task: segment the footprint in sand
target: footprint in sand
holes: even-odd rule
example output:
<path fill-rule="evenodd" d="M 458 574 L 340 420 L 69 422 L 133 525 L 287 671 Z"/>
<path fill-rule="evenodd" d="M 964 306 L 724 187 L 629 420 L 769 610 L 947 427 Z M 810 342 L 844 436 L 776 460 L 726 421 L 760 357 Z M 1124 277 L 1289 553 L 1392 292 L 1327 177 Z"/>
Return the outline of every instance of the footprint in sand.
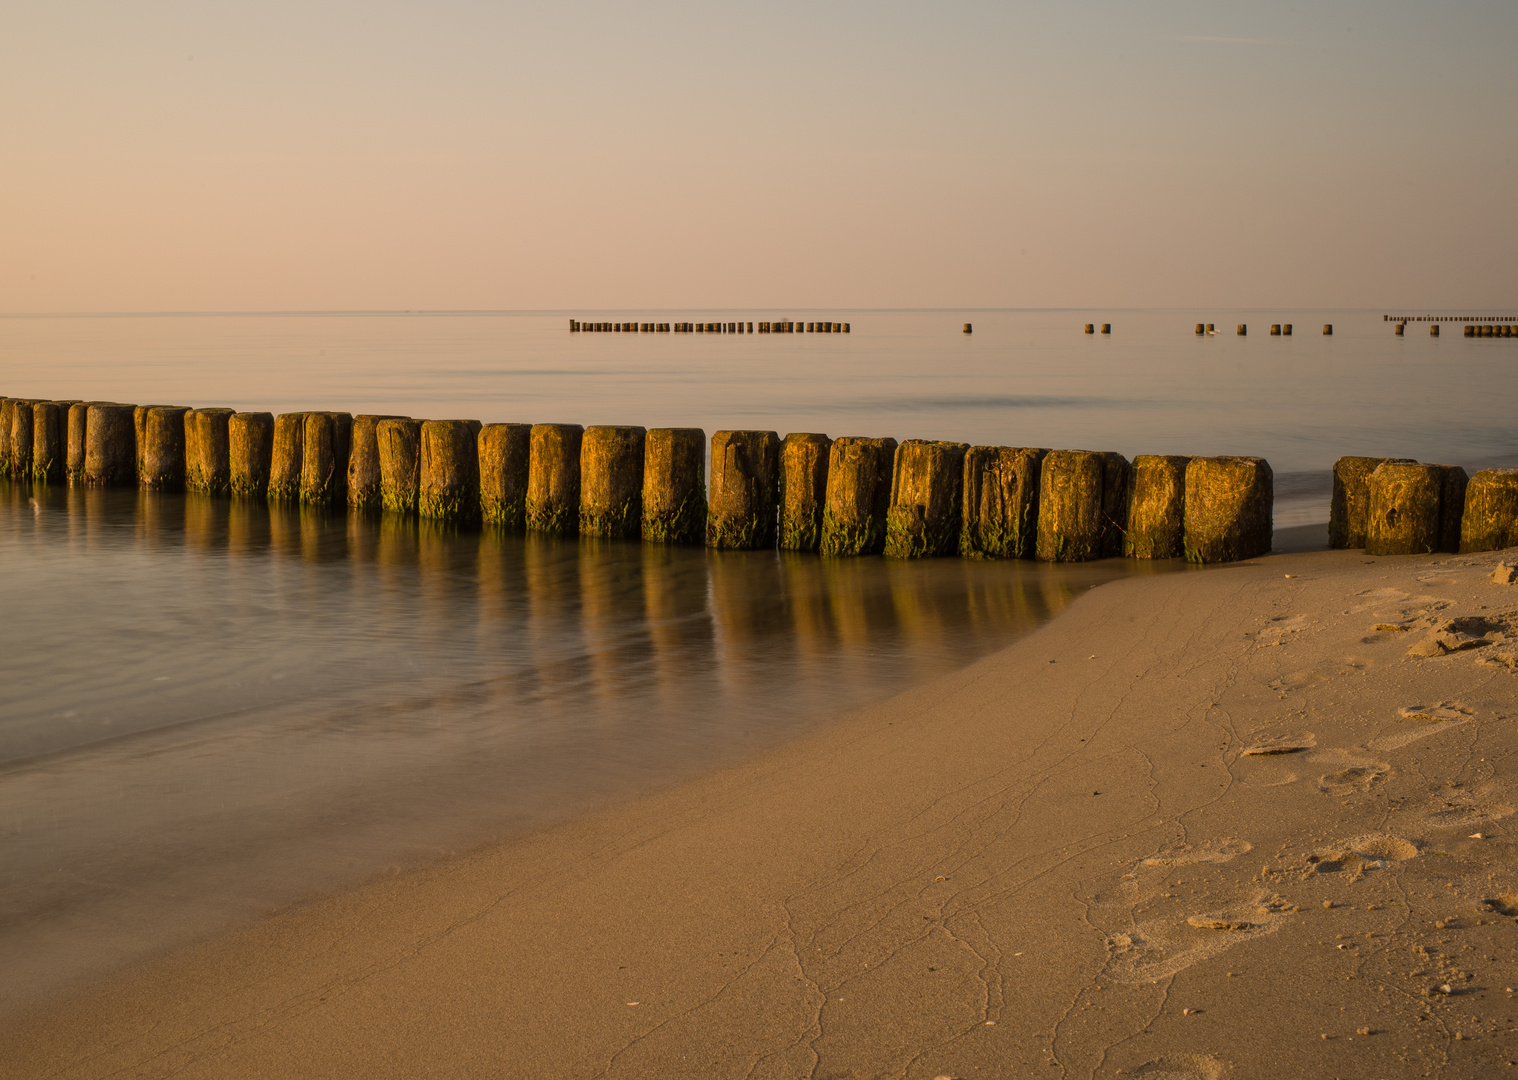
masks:
<path fill-rule="evenodd" d="M 1398 713 L 1403 719 L 1433 721 L 1459 721 L 1467 719 L 1475 712 L 1457 702 L 1446 701 L 1430 705 L 1415 705 L 1399 708 Z"/>
<path fill-rule="evenodd" d="M 1507 893 L 1500 896 L 1487 899 L 1483 902 L 1491 912 L 1510 918 L 1518 918 L 1518 893 Z"/>
<path fill-rule="evenodd" d="M 1104 976 L 1116 982 L 1131 984 L 1153 982 L 1168 978 L 1235 945 L 1275 932 L 1284 921 L 1288 905 L 1278 895 L 1259 892 L 1247 899 L 1226 907 L 1199 913 L 1185 919 L 1161 918 L 1135 923 L 1126 932 L 1115 934 L 1108 940 L 1109 956 Z"/>
<path fill-rule="evenodd" d="M 1222 1080 L 1232 1068 L 1231 1064 L 1211 1055 L 1201 1054 L 1176 1054 L 1164 1056 L 1148 1061 L 1131 1071 L 1130 1075 L 1148 1080 Z"/>
<path fill-rule="evenodd" d="M 1415 842 L 1390 834 L 1377 833 L 1361 835 L 1320 850 L 1306 856 L 1306 874 L 1323 874 L 1348 873 L 1351 880 L 1358 880 L 1369 870 L 1381 869 L 1389 863 L 1409 860 L 1418 856 L 1421 850 Z"/>
<path fill-rule="evenodd" d="M 1313 760 L 1330 766 L 1339 765 L 1319 777 L 1318 784 L 1320 791 L 1333 796 L 1344 796 L 1368 791 L 1374 785 L 1390 775 L 1390 764 L 1356 756 L 1341 750 L 1333 750 L 1316 756 Z"/>
<path fill-rule="evenodd" d="M 1260 738 L 1252 745 L 1243 749 L 1240 753 L 1245 757 L 1257 757 L 1292 754 L 1316 747 L 1316 739 L 1312 732 L 1301 733 Z"/>
<path fill-rule="evenodd" d="M 1233 838 L 1220 838 L 1193 845 L 1189 844 L 1172 845 L 1141 861 L 1141 865 L 1153 867 L 1175 867 L 1202 864 L 1218 864 L 1225 863 L 1252 850 L 1252 846 L 1249 842 Z"/>
<path fill-rule="evenodd" d="M 1420 815 L 1423 824 L 1430 828 L 1453 828 L 1466 832 L 1511 816 L 1516 808 L 1504 798 L 1504 792 L 1492 785 L 1483 785 L 1473 790 L 1451 790 L 1438 792 L 1432 797 L 1429 808 Z"/>

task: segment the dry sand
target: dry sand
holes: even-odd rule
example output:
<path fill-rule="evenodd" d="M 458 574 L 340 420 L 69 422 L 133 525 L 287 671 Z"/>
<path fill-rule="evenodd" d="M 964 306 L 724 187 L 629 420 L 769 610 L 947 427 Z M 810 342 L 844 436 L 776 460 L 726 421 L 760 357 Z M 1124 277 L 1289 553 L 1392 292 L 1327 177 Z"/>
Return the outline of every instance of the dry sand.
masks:
<path fill-rule="evenodd" d="M 1116 582 L 1092 591 L 1052 624 L 1000 654 L 751 762 L 499 848 L 323 900 L 80 989 L 0 1022 L 0 1074 L 9 1077 L 1190 1077 L 1518 1077 L 1513 943 L 1518 935 L 1518 737 L 1518 588 L 1489 578 L 1498 556 L 1369 559 L 1356 551 L 1276 555 L 1233 567 Z"/>

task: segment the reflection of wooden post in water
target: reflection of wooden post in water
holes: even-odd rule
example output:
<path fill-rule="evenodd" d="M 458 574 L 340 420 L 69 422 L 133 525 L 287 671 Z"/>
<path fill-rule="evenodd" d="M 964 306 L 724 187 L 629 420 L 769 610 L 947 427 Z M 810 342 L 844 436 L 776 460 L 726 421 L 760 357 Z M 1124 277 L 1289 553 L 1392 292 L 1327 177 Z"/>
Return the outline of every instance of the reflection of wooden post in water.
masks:
<path fill-rule="evenodd" d="M 45 484 L 62 483 L 65 478 L 66 451 L 64 426 L 60 421 L 60 406 L 54 402 L 39 402 L 33 405 L 33 429 L 31 477 L 34 483 Z"/>
<path fill-rule="evenodd" d="M 270 513 L 265 500 L 252 498 L 234 498 L 228 503 L 227 518 L 227 548 L 229 556 L 247 557 L 266 553 L 271 546 Z"/>
<path fill-rule="evenodd" d="M 978 558 L 1008 558 L 1031 559 L 1035 556 L 1041 466 L 1048 449 L 977 446 L 967 450 L 964 465 L 962 524 L 959 549 L 961 555 Z"/>
<path fill-rule="evenodd" d="M 714 655 L 713 621 L 708 606 L 708 569 L 704 553 L 679 550 L 668 544 L 643 544 L 640 551 L 645 620 L 658 678 L 658 687 L 666 706 L 673 705 L 689 692 L 691 672 L 709 669 Z"/>
<path fill-rule="evenodd" d="M 579 529 L 581 535 L 634 540 L 640 536 L 642 525 L 642 496 L 646 429 L 635 426 L 592 426 L 585 431 L 582 442 Z"/>
<path fill-rule="evenodd" d="M 140 466 L 139 482 L 142 487 L 157 491 L 183 491 L 185 468 L 185 434 L 184 419 L 188 408 L 176 406 L 155 406 L 148 409 L 144 419 L 142 444 L 139 448 Z"/>
<path fill-rule="evenodd" d="M 781 571 L 784 582 L 784 595 L 790 615 L 790 636 L 795 642 L 793 662 L 801 668 L 821 670 L 832 662 L 837 640 L 832 624 L 832 614 L 829 604 L 827 569 L 832 563 L 798 553 L 786 552 L 781 555 Z"/>
<path fill-rule="evenodd" d="M 961 525 L 964 459 L 969 447 L 963 443 L 911 439 L 901 444 L 894 457 L 891 507 L 887 516 L 887 536 L 883 554 L 891 558 L 920 558 L 954 554 L 958 547 Z"/>
<path fill-rule="evenodd" d="M 420 478 L 420 462 L 421 422 L 410 418 L 378 421 L 376 429 L 381 475 L 381 502 L 384 510 L 408 516 L 417 514 Z"/>
<path fill-rule="evenodd" d="M 1270 550 L 1272 537 L 1273 477 L 1271 468 L 1262 458 L 1230 456 L 1191 458 L 1185 478 L 1185 555 L 1192 562 L 1206 563 L 1236 561 L 1262 555 Z"/>
<path fill-rule="evenodd" d="M 706 534 L 708 547 L 719 549 L 769 549 L 775 546 L 778 515 L 779 436 L 774 431 L 719 431 L 713 435 L 711 445 L 712 472 Z"/>
<path fill-rule="evenodd" d="M 655 428 L 646 433 L 643 479 L 641 536 L 646 543 L 700 545 L 704 543 L 707 509 L 705 474 L 705 433 L 700 428 Z"/>
<path fill-rule="evenodd" d="M 192 410 L 185 417 L 186 443 L 186 486 L 188 490 L 213 495 L 224 495 L 230 490 L 231 478 L 230 424 L 234 411 L 225 407 Z"/>
<path fill-rule="evenodd" d="M 884 547 L 896 442 L 893 438 L 842 437 L 833 441 L 830 450 L 820 552 L 827 556 L 854 556 L 880 553 Z"/>
<path fill-rule="evenodd" d="M 305 412 L 281 414 L 275 419 L 273 444 L 267 495 L 271 501 L 298 501 L 303 470 L 303 453 L 305 422 Z"/>
<path fill-rule="evenodd" d="M 89 407 L 86 436 L 85 481 L 90 486 L 105 487 L 135 484 L 135 435 L 133 421 L 133 405 L 93 403 Z"/>
<path fill-rule="evenodd" d="M 266 499 L 272 462 L 274 419 L 271 413 L 264 412 L 242 412 L 233 414 L 228 423 L 229 479 L 231 494 L 236 497 Z"/>
<path fill-rule="evenodd" d="M 1185 456 L 1140 455 L 1133 458 L 1133 471 L 1124 554 L 1131 558 L 1152 559 L 1180 558 L 1184 553 L 1185 474 L 1190 458 Z"/>
<path fill-rule="evenodd" d="M 184 517 L 184 530 L 186 546 L 209 552 L 221 552 L 227 548 L 229 540 L 229 509 L 233 504 L 227 500 L 207 498 L 189 498 L 185 500 Z"/>
<path fill-rule="evenodd" d="M 578 541 L 530 531 L 521 544 L 525 583 L 526 616 L 514 630 L 533 659 L 522 692 L 535 695 L 549 720 L 560 714 L 579 718 L 582 712 L 578 702 L 584 670 L 584 647 L 580 617 L 579 548 Z"/>
<path fill-rule="evenodd" d="M 531 428 L 528 490 L 526 504 L 528 530 L 551 535 L 574 535 L 578 532 L 581 473 L 580 458 L 583 430 L 579 424 L 537 424 Z"/>
<path fill-rule="evenodd" d="M 139 538 L 150 546 L 163 545 L 176 546 L 182 541 L 185 521 L 184 514 L 185 500 L 173 494 L 150 488 L 141 488 L 137 495 L 135 514 Z"/>
<path fill-rule="evenodd" d="M 485 424 L 478 436 L 481 512 L 483 522 L 509 533 L 520 534 L 526 529 L 526 501 L 529 478 L 531 425 L 523 423 Z"/>
<path fill-rule="evenodd" d="M 828 466 L 832 440 L 824 434 L 790 433 L 785 438 L 780 451 L 780 517 L 778 542 L 781 549 L 799 551 L 817 551 L 821 541 L 823 512 L 826 501 Z"/>
<path fill-rule="evenodd" d="M 583 542 L 577 547 L 581 634 L 585 645 L 591 694 L 603 705 L 612 706 L 602 714 L 613 719 L 623 714 L 617 703 L 625 701 L 626 681 L 638 671 L 649 647 L 647 625 L 638 619 L 645 609 L 644 584 L 641 572 L 641 551 L 630 546 Z"/>
<path fill-rule="evenodd" d="M 896 615 L 881 562 L 875 560 L 829 559 L 822 563 L 829 613 L 837 640 L 843 647 L 859 649 L 869 645 L 873 634 L 892 629 Z"/>
<path fill-rule="evenodd" d="M 395 415 L 362 414 L 353 418 L 348 459 L 346 493 L 348 505 L 353 509 L 366 513 L 373 513 L 382 509 L 381 472 L 377 427 L 380 420 L 405 418 Z"/>
<path fill-rule="evenodd" d="M 780 560 L 773 554 L 718 549 L 709 551 L 707 558 L 714 625 L 718 676 L 725 688 L 734 693 L 762 693 L 769 689 L 769 668 L 778 652 L 795 646 L 788 636 L 788 621 L 782 601 L 784 581 Z"/>
<path fill-rule="evenodd" d="M 419 512 L 421 517 L 452 525 L 467 526 L 478 524 L 480 511 L 478 433 L 481 429 L 478 421 L 458 420 L 428 420 L 421 425 Z"/>

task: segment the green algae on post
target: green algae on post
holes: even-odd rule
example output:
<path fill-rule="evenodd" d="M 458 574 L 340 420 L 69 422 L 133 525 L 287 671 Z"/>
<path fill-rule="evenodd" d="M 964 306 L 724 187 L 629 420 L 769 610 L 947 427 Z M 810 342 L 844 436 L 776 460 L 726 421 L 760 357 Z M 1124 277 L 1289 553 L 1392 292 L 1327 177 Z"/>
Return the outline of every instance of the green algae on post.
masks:
<path fill-rule="evenodd" d="M 31 455 L 31 477 L 34 483 L 41 484 L 60 483 L 65 479 L 65 434 L 60 419 L 59 403 L 54 402 L 39 402 L 33 405 L 33 435 Z"/>
<path fill-rule="evenodd" d="M 1465 494 L 1459 549 L 1462 553 L 1498 550 L 1518 545 L 1518 469 L 1489 469 L 1479 471 L 1470 478 Z"/>
<path fill-rule="evenodd" d="M 712 471 L 706 530 L 707 546 L 716 549 L 753 550 L 775 547 L 778 513 L 779 435 L 772 431 L 718 431 L 711 438 Z"/>
<path fill-rule="evenodd" d="M 91 403 L 88 410 L 84 474 L 85 484 L 94 487 L 128 486 L 136 483 L 134 406 L 111 403 Z"/>
<path fill-rule="evenodd" d="M 638 426 L 592 426 L 584 431 L 581 448 L 581 484 L 579 514 L 580 535 L 621 539 L 635 539 L 641 535 L 643 475 L 645 452 L 646 429 Z"/>
<path fill-rule="evenodd" d="M 513 533 L 522 533 L 526 527 L 526 501 L 530 464 L 531 425 L 523 423 L 484 424 L 477 437 L 480 483 L 481 514 L 483 522 Z"/>
<path fill-rule="evenodd" d="M 10 435 L 14 410 L 14 399 L 8 398 L 0 398 L 0 475 L 9 475 L 11 454 L 10 441 Z"/>
<path fill-rule="evenodd" d="M 885 544 L 887 516 L 890 508 L 892 475 L 897 444 L 896 439 L 845 436 L 834 440 L 830 449 L 820 551 L 823 556 L 848 557 L 882 553 Z"/>
<path fill-rule="evenodd" d="M 1242 456 L 1192 457 L 1185 476 L 1185 557 L 1196 564 L 1238 561 L 1267 553 L 1271 547 L 1273 524 L 1273 472 L 1263 458 Z"/>
<path fill-rule="evenodd" d="M 306 412 L 279 414 L 275 419 L 272 454 L 268 484 L 268 496 L 271 501 L 295 501 L 299 499 L 303 468 L 304 431 Z"/>
<path fill-rule="evenodd" d="M 1036 556 L 1040 561 L 1057 562 L 1087 561 L 1121 554 L 1126 524 L 1129 472 L 1128 462 L 1119 453 L 1076 450 L 1054 450 L 1043 458 L 1040 481 L 1039 520 Z"/>
<path fill-rule="evenodd" d="M 964 459 L 969 447 L 963 443 L 909 439 L 899 446 L 894 456 L 891 503 L 888 511 L 886 540 L 883 552 L 887 557 L 906 559 L 950 555 L 956 552 L 961 532 Z"/>
<path fill-rule="evenodd" d="M 77 402 L 69 407 L 66 423 L 66 478 L 69 483 L 83 483 L 84 476 L 87 442 L 87 428 L 90 403 L 84 402 Z"/>
<path fill-rule="evenodd" d="M 30 476 L 34 435 L 34 401 L 27 399 L 15 399 L 13 406 L 7 438 L 10 455 L 10 475 L 16 479 L 24 479 Z"/>
<path fill-rule="evenodd" d="M 187 490 L 212 495 L 226 494 L 231 488 L 230 422 L 234 411 L 228 408 L 194 409 L 185 416 L 186 448 L 186 469 L 185 482 Z"/>
<path fill-rule="evenodd" d="M 263 499 L 267 497 L 272 460 L 273 438 L 275 423 L 273 415 L 266 412 L 240 412 L 232 414 L 228 423 L 229 483 L 231 494 L 238 497 Z"/>
<path fill-rule="evenodd" d="M 1443 498 L 1446 487 L 1463 489 L 1464 471 L 1459 469 L 1459 482 L 1452 480 L 1450 467 L 1424 464 L 1387 462 L 1377 467 L 1367 478 L 1368 502 L 1364 551 L 1373 555 L 1403 555 L 1431 553 L 1441 549 L 1444 519 Z"/>
<path fill-rule="evenodd" d="M 579 424 L 537 424 L 531 428 L 528 490 L 526 502 L 527 525 L 531 531 L 554 535 L 574 535 L 578 531 L 581 474 L 580 456 L 584 430 Z"/>
<path fill-rule="evenodd" d="M 376 426 L 376 438 L 379 454 L 381 477 L 381 499 L 383 510 L 410 516 L 417 514 L 419 494 L 421 422 L 410 418 L 380 420 Z"/>
<path fill-rule="evenodd" d="M 1124 541 L 1124 555 L 1134 558 L 1151 559 L 1179 558 L 1184 555 L 1185 472 L 1191 458 L 1185 456 L 1163 455 L 1138 455 L 1133 459 L 1127 530 Z"/>
<path fill-rule="evenodd" d="M 351 443 L 352 417 L 346 412 L 310 412 L 305 414 L 302 437 L 301 461 L 300 502 L 317 507 L 339 505 L 346 501 L 346 483 Z"/>
<path fill-rule="evenodd" d="M 353 418 L 347 472 L 346 496 L 349 507 L 362 512 L 372 512 L 382 509 L 381 474 L 376 426 L 382 420 L 403 418 L 396 415 L 362 414 Z"/>
<path fill-rule="evenodd" d="M 418 511 L 421 517 L 460 527 L 478 524 L 480 511 L 477 433 L 479 429 L 477 422 L 465 420 L 428 420 L 421 424 Z"/>
<path fill-rule="evenodd" d="M 824 434 L 790 433 L 783 440 L 780 451 L 780 500 L 778 546 L 783 550 L 816 551 L 820 545 L 827 484 L 828 462 L 832 440 Z"/>
<path fill-rule="evenodd" d="M 1366 541 L 1366 517 L 1368 510 L 1368 477 L 1382 463 L 1413 464 L 1413 459 L 1351 456 L 1338 458 L 1333 468 L 1333 483 L 1329 527 L 1329 547 L 1334 548 L 1363 548 Z"/>
<path fill-rule="evenodd" d="M 189 409 L 179 406 L 153 406 L 148 409 L 144 417 L 142 443 L 139 449 L 139 483 L 145 489 L 161 491 L 179 491 L 183 489 L 185 474 L 185 416 Z"/>
<path fill-rule="evenodd" d="M 973 446 L 966 453 L 964 462 L 962 522 L 958 548 L 961 555 L 974 558 L 1031 558 L 1035 555 L 1041 465 L 1048 449 L 989 446 Z"/>
<path fill-rule="evenodd" d="M 705 436 L 703 428 L 657 428 L 648 430 L 645 440 L 644 476 L 642 498 L 642 537 L 645 542 L 687 545 L 704 544 L 707 509 L 705 478 Z"/>

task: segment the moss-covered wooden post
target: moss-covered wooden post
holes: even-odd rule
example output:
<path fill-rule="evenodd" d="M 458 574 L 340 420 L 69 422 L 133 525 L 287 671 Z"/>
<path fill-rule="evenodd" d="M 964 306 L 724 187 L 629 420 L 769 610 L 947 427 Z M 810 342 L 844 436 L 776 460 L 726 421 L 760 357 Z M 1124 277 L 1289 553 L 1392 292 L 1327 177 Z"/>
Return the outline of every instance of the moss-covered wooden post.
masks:
<path fill-rule="evenodd" d="M 477 422 L 462 420 L 428 420 L 421 424 L 419 500 L 418 511 L 421 517 L 457 526 L 478 525 L 480 515 L 478 434 L 480 427 Z"/>
<path fill-rule="evenodd" d="M 24 479 L 30 477 L 34 436 L 34 401 L 27 399 L 17 399 L 13 402 L 8 436 L 10 456 L 10 475 L 15 479 Z"/>
<path fill-rule="evenodd" d="M 707 509 L 705 474 L 706 435 L 700 428 L 657 428 L 648 430 L 645 440 L 644 483 L 642 498 L 642 537 L 645 542 L 685 545 L 704 544 Z"/>
<path fill-rule="evenodd" d="M 1045 456 L 1041 471 L 1036 556 L 1040 561 L 1059 562 L 1089 561 L 1121 552 L 1122 533 L 1111 511 L 1120 501 L 1125 505 L 1127 494 L 1125 463 L 1119 454 L 1076 450 L 1054 450 Z"/>
<path fill-rule="evenodd" d="M 75 402 L 68 410 L 66 434 L 66 478 L 70 484 L 83 483 L 86 457 L 88 415 L 91 402 Z"/>
<path fill-rule="evenodd" d="M 414 517 L 418 511 L 420 468 L 421 421 L 409 418 L 381 420 L 376 424 L 376 436 L 379 452 L 381 475 L 381 501 L 384 511 Z"/>
<path fill-rule="evenodd" d="M 1470 478 L 1465 495 L 1460 542 L 1460 552 L 1478 552 L 1518 546 L 1518 469 L 1490 469 L 1478 471 Z"/>
<path fill-rule="evenodd" d="M 1138 455 L 1133 459 L 1127 530 L 1125 534 L 1124 553 L 1128 557 L 1144 559 L 1164 559 L 1184 557 L 1185 473 L 1191 458 L 1184 456 L 1162 455 Z"/>
<path fill-rule="evenodd" d="M 230 490 L 231 474 L 230 423 L 234 410 L 227 408 L 192 409 L 185 417 L 186 441 L 186 486 L 188 490 L 211 495 L 224 495 Z"/>
<path fill-rule="evenodd" d="M 712 476 L 707 519 L 707 546 L 716 549 L 762 550 L 775 547 L 778 521 L 779 437 L 775 431 L 717 431 L 711 441 Z"/>
<path fill-rule="evenodd" d="M 1273 474 L 1268 462 L 1255 456 L 1192 457 L 1185 476 L 1185 543 L 1187 560 L 1198 563 L 1216 563 L 1242 560 L 1266 554 L 1271 548 L 1273 524 Z"/>
<path fill-rule="evenodd" d="M 382 420 L 404 418 L 396 415 L 384 414 L 361 414 L 353 418 L 347 472 L 346 496 L 349 507 L 362 512 L 373 512 L 382 509 L 381 477 L 377 425 Z"/>
<path fill-rule="evenodd" d="M 139 485 L 146 489 L 161 491 L 183 491 L 185 471 L 185 416 L 189 409 L 177 406 L 153 406 L 147 410 L 143 425 L 143 444 L 140 448 Z"/>
<path fill-rule="evenodd" d="M 482 521 L 508 532 L 521 533 L 526 529 L 526 501 L 529 478 L 531 443 L 531 425 L 523 423 L 500 423 L 483 426 L 477 439 L 480 475 Z"/>
<path fill-rule="evenodd" d="M 528 490 L 526 504 L 528 530 L 553 535 L 574 535 L 578 531 L 581 474 L 580 456 L 584 430 L 580 425 L 562 424 L 537 424 L 531 428 Z"/>
<path fill-rule="evenodd" d="M 884 553 L 887 557 L 907 559 L 948 555 L 957 552 L 962 521 L 964 459 L 969 446 L 963 443 L 909 439 L 899 446 L 894 457 L 892 495 L 887 517 L 887 534 Z"/>
<path fill-rule="evenodd" d="M 821 540 L 823 515 L 826 499 L 828 463 L 832 440 L 824 434 L 789 433 L 780 448 L 780 502 L 778 544 L 784 550 L 817 551 Z"/>
<path fill-rule="evenodd" d="M 346 500 L 346 484 L 351 446 L 352 416 L 344 412 L 310 412 L 305 414 L 302 438 L 300 500 L 307 505 L 325 507 L 344 504 Z"/>
<path fill-rule="evenodd" d="M 1041 466 L 1048 449 L 989 446 L 974 446 L 967 451 L 964 461 L 962 524 L 959 545 L 960 555 L 976 558 L 1033 558 L 1035 554 Z"/>
<path fill-rule="evenodd" d="M 43 484 L 60 483 L 64 481 L 66 452 L 64 427 L 61 422 L 59 404 L 55 402 L 38 402 L 33 405 L 33 431 L 31 477 L 34 483 Z"/>
<path fill-rule="evenodd" d="M 231 494 L 237 497 L 267 499 L 272 460 L 273 440 L 275 423 L 273 415 L 267 412 L 237 412 L 228 420 L 229 483 Z"/>
<path fill-rule="evenodd" d="M 15 405 L 15 400 L 10 398 L 0 398 L 0 475 L 10 476 L 11 440 L 11 434 Z"/>
<path fill-rule="evenodd" d="M 635 540 L 641 535 L 643 475 L 645 456 L 646 429 L 635 426 L 592 426 L 584 432 L 581 450 L 581 494 L 579 512 L 580 535 Z"/>
<path fill-rule="evenodd" d="M 842 437 L 834 440 L 830 449 L 820 553 L 826 556 L 842 557 L 878 554 L 884 549 L 897 441 L 891 438 Z"/>
<path fill-rule="evenodd" d="M 136 483 L 134 406 L 110 403 L 90 403 L 88 413 L 84 480 L 91 487 L 129 486 Z"/>
<path fill-rule="evenodd" d="M 268 484 L 268 496 L 271 501 L 295 501 L 299 499 L 303 468 L 304 433 L 306 412 L 279 414 L 275 419 L 272 454 Z"/>
<path fill-rule="evenodd" d="M 1351 456 L 1338 458 L 1333 468 L 1333 481 L 1329 528 L 1329 547 L 1334 548 L 1363 548 L 1366 541 L 1366 517 L 1368 509 L 1368 476 L 1382 463 L 1411 464 L 1413 459 Z"/>
<path fill-rule="evenodd" d="M 1373 555 L 1398 555 L 1423 554 L 1448 549 L 1447 523 L 1444 502 L 1447 487 L 1452 500 L 1459 497 L 1463 511 L 1465 471 L 1454 467 L 1414 463 L 1383 463 L 1367 477 L 1368 502 L 1364 551 Z M 1458 550 L 1458 533 L 1455 538 Z"/>

